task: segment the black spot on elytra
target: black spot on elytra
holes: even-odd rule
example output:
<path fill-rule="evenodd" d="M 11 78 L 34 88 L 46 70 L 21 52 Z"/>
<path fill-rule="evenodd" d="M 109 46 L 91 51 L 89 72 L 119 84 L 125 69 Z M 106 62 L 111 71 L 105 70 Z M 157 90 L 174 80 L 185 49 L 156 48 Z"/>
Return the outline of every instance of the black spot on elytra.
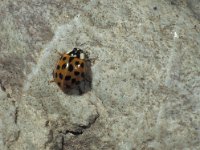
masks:
<path fill-rule="evenodd" d="M 65 69 L 66 68 L 66 64 L 63 64 L 62 67 L 62 69 Z"/>
<path fill-rule="evenodd" d="M 81 63 L 81 67 L 84 68 L 84 63 Z"/>
<path fill-rule="evenodd" d="M 57 65 L 57 70 L 59 70 L 60 69 L 60 65 Z"/>
<path fill-rule="evenodd" d="M 76 80 L 74 77 L 71 81 L 73 85 L 76 81 Z"/>
<path fill-rule="evenodd" d="M 68 71 L 71 72 L 72 72 L 74 67 L 73 66 L 71 63 L 68 68 Z"/>
<path fill-rule="evenodd" d="M 65 80 L 70 80 L 71 78 L 71 76 L 65 76 Z"/>
<path fill-rule="evenodd" d="M 62 81 L 63 77 L 62 73 L 59 73 L 59 77 Z"/>
<path fill-rule="evenodd" d="M 79 65 L 79 61 L 77 61 L 76 60 L 75 65 Z"/>
<path fill-rule="evenodd" d="M 74 71 L 74 75 L 77 76 L 81 73 L 77 71 Z"/>
<path fill-rule="evenodd" d="M 67 60 L 66 59 L 66 57 L 63 57 L 63 61 Z"/>
<path fill-rule="evenodd" d="M 56 83 L 59 85 L 57 86 L 61 86 L 61 83 L 60 82 Z"/>
<path fill-rule="evenodd" d="M 84 79 L 85 75 L 83 71 L 81 74 L 81 78 L 82 76 Z"/>
<path fill-rule="evenodd" d="M 69 60 L 69 64 L 74 58 L 74 57 L 70 57 Z"/>

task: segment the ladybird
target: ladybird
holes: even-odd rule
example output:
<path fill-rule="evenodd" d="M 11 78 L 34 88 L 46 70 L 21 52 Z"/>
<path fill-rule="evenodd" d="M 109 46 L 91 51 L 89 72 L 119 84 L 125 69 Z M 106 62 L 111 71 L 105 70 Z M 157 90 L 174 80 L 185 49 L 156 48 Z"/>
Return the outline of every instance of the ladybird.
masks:
<path fill-rule="evenodd" d="M 52 82 L 56 82 L 57 84 L 62 90 L 72 88 L 76 86 L 80 85 L 81 82 L 84 81 L 86 72 L 87 70 L 86 66 L 86 62 L 88 58 L 88 54 L 82 50 L 77 48 L 74 48 L 73 50 L 67 53 L 62 53 L 64 54 L 58 53 L 61 55 L 60 59 L 57 63 L 54 70 L 53 71 L 53 78 Z"/>

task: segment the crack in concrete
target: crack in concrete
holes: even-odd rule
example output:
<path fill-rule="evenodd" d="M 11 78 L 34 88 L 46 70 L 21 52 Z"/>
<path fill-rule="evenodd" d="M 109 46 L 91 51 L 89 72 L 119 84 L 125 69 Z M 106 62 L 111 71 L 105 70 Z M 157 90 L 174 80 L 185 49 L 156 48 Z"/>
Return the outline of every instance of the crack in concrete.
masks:
<path fill-rule="evenodd" d="M 76 130 L 66 130 L 65 133 L 66 134 L 70 133 L 74 135 L 78 135 L 83 134 L 84 130 L 89 129 L 91 126 L 92 125 L 96 122 L 97 118 L 99 118 L 100 115 L 99 114 L 97 110 L 97 114 L 95 118 L 90 122 L 89 123 L 88 125 L 81 125 L 77 126 L 80 127 Z"/>
<path fill-rule="evenodd" d="M 88 125 L 79 125 L 79 128 L 78 129 L 73 131 L 74 130 L 67 130 L 65 131 L 65 135 L 70 133 L 76 136 L 78 136 L 84 133 L 85 130 L 90 128 L 94 123 L 95 125 L 96 120 L 98 119 L 100 115 L 99 114 L 97 110 L 97 114 L 95 118 L 90 122 L 89 123 Z M 62 135 L 61 144 L 61 150 L 64 150 L 64 146 L 65 144 L 64 139 L 64 135 Z"/>

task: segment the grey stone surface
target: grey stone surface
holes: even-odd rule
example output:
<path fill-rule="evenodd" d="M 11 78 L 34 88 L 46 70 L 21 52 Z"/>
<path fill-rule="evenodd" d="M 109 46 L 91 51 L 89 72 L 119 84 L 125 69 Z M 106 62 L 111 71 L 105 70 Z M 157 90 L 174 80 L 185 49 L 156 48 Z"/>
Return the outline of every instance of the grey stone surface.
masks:
<path fill-rule="evenodd" d="M 199 0 L 190 1 L 148 0 L 141 1 L 135 0 L 124 1 L 120 0 L 116 1 L 111 0 L 93 1 L 86 0 L 78 1 L 57 0 L 53 1 L 47 0 L 37 0 L 31 1 L 17 0 L 13 1 L 9 0 L 0 2 L 0 87 L 0 149 L 11 150 L 72 150 L 79 149 L 83 150 L 108 149 L 124 150 L 143 149 L 200 149 L 200 39 Z M 91 58 L 97 58 L 91 69 L 93 74 L 92 89 L 82 95 L 70 95 L 62 92 L 56 84 L 47 82 L 52 79 L 52 71 L 59 57 L 56 51 L 64 52 L 72 49 L 78 47 L 89 52 Z"/>

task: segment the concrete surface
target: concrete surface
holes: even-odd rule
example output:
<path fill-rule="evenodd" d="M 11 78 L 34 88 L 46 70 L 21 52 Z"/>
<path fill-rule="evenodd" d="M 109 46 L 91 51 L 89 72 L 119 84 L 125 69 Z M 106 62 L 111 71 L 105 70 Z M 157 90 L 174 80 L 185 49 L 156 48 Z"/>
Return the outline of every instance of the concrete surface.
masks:
<path fill-rule="evenodd" d="M 106 0 L 83 0 L 79 1 L 65 0 L 36 0 L 32 1 L 18 0 L 13 1 L 9 0 L 0 2 L 0 87 L 0 150 L 90 150 L 105 149 L 122 150 L 145 149 L 157 150 L 164 149 L 200 149 L 200 16 L 199 8 L 200 4 L 198 0 L 191 1 L 187 0 L 178 1 L 162 0 L 143 1 L 133 0 L 122 1 Z M 97 58 L 91 69 L 93 74 L 92 89 L 82 95 L 69 95 L 61 91 L 57 85 L 48 83 L 52 78 L 51 74 L 56 62 L 59 58 L 57 50 L 61 52 L 72 50 L 75 46 L 89 52 L 91 58 Z"/>

